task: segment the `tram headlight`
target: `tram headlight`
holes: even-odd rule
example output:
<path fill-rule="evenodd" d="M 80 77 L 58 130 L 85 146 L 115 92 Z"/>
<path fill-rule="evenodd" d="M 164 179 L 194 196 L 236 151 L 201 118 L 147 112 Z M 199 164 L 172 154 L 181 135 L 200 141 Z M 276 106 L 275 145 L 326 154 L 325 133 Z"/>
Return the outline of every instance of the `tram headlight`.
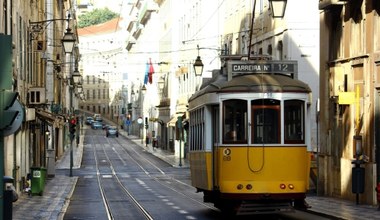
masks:
<path fill-rule="evenodd" d="M 293 184 L 289 184 L 288 187 L 289 189 L 293 190 L 295 188 Z"/>
<path fill-rule="evenodd" d="M 242 184 L 238 184 L 237 187 L 238 191 L 239 190 L 243 189 L 243 185 Z"/>
<path fill-rule="evenodd" d="M 286 187 L 286 185 L 284 184 L 280 184 L 280 188 L 283 189 L 287 188 Z"/>
<path fill-rule="evenodd" d="M 246 187 L 247 190 L 251 190 L 252 189 L 252 185 L 251 184 L 247 184 Z"/>

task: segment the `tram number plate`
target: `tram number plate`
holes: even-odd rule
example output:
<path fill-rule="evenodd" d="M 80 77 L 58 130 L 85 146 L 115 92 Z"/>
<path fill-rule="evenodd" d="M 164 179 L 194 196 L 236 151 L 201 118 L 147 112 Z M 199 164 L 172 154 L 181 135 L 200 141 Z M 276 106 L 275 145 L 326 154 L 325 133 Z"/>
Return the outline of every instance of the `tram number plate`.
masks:
<path fill-rule="evenodd" d="M 231 161 L 231 156 L 223 156 L 223 161 Z"/>

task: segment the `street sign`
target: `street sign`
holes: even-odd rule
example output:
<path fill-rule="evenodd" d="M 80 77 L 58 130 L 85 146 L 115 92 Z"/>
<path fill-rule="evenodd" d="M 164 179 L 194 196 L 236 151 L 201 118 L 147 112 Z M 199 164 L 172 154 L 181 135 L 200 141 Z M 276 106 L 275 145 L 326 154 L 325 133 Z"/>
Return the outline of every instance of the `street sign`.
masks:
<path fill-rule="evenodd" d="M 248 74 L 269 73 L 273 73 L 286 75 L 291 76 L 296 78 L 297 73 L 298 69 L 297 61 L 287 60 L 269 60 L 261 61 L 253 60 L 245 61 L 241 60 L 237 61 L 229 61 L 227 66 L 228 70 L 232 77 L 242 75 Z"/>
<path fill-rule="evenodd" d="M 143 122 L 143 120 L 140 116 L 137 120 L 138 124 L 142 124 Z"/>

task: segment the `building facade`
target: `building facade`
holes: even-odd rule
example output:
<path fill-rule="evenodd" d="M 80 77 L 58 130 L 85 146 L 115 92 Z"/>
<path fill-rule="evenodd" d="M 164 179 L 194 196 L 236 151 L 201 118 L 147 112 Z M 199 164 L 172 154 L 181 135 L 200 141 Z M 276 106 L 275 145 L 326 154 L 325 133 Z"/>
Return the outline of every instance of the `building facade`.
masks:
<path fill-rule="evenodd" d="M 79 49 L 81 52 L 80 70 L 83 74 L 83 88 L 85 99 L 79 103 L 79 109 L 89 112 L 102 114 L 102 116 L 111 120 L 116 121 L 121 113 L 122 106 L 121 91 L 123 83 L 123 74 L 126 70 L 125 65 L 125 49 L 122 47 L 125 33 L 121 27 L 123 21 L 119 16 L 105 23 L 78 29 L 78 35 L 80 40 Z"/>
<path fill-rule="evenodd" d="M 28 187 L 27 181 L 32 167 L 47 168 L 47 176 L 55 176 L 55 161 L 59 159 L 70 144 L 67 131 L 67 120 L 75 108 L 76 98 L 70 99 L 74 92 L 70 87 L 70 80 L 78 55 L 78 51 L 67 55 L 63 49 L 61 40 L 70 27 L 75 39 L 76 33 L 75 25 L 76 21 L 75 4 L 71 1 L 55 1 L 51 0 L 37 1 L 22 1 L 0 0 L 1 9 L 0 14 L 0 35 L 2 40 L 5 36 L 10 36 L 12 48 L 12 69 L 10 78 L 0 80 L 5 81 L 11 80 L 13 86 L 5 89 L 19 93 L 17 99 L 23 108 L 19 116 L 23 118 L 22 123 L 15 132 L 4 137 L 4 175 L 13 176 L 15 187 L 18 192 Z"/>
<path fill-rule="evenodd" d="M 321 98 L 320 109 L 320 125 L 319 182 L 318 189 L 321 194 L 353 200 L 357 197 L 353 192 L 353 183 L 358 180 L 364 187 L 359 198 L 359 203 L 376 204 L 375 186 L 380 182 L 379 168 L 380 154 L 379 148 L 380 144 L 379 131 L 379 98 L 380 62 L 379 58 L 380 42 L 378 37 L 380 33 L 380 2 L 376 0 L 360 1 L 346 0 L 348 1 L 320 1 L 319 6 L 320 11 L 321 31 L 320 40 L 321 44 L 320 81 L 320 94 Z M 359 175 L 355 174 L 352 169 L 355 163 L 364 168 L 364 172 Z"/>
<path fill-rule="evenodd" d="M 318 70 L 319 58 L 319 13 L 316 0 L 312 4 L 301 1 L 288 1 L 284 18 L 273 19 L 268 0 L 252 1 L 245 0 L 237 1 L 184 1 L 156 0 L 154 1 L 134 1 L 130 15 L 131 21 L 128 27 L 127 48 L 131 62 L 130 68 L 134 68 L 133 72 L 138 72 L 140 76 L 144 74 L 143 64 L 136 68 L 136 63 L 149 57 L 155 56 L 155 79 L 152 86 L 147 87 L 147 92 L 152 91 L 148 97 L 159 94 L 159 105 L 154 103 L 156 115 L 152 116 L 158 119 L 161 133 L 162 146 L 179 155 L 186 156 L 186 126 L 183 133 L 184 140 L 178 140 L 179 133 L 177 122 L 179 115 L 186 125 L 188 99 L 196 91 L 215 73 L 221 69 L 220 55 L 236 55 L 247 56 L 267 55 L 279 60 L 296 60 L 298 64 L 298 78 L 309 84 L 313 91 L 312 114 L 309 125 L 312 132 L 310 151 L 317 152 L 318 148 L 317 107 L 319 96 L 319 74 Z M 195 75 L 193 66 L 196 56 L 200 56 L 204 64 L 204 69 L 201 77 Z M 146 106 L 139 97 L 137 107 Z M 297 7 L 300 3 L 303 9 L 300 13 Z M 143 84 L 140 77 L 140 89 Z M 149 42 L 150 47 L 144 48 Z M 151 37 L 154 32 L 155 38 Z M 181 141 L 184 146 L 180 146 Z"/>

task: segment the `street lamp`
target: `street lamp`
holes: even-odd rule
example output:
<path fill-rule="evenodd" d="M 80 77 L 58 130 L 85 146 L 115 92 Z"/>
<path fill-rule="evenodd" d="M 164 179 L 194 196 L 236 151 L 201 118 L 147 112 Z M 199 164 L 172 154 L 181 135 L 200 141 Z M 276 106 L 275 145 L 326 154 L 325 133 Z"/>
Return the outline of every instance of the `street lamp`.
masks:
<path fill-rule="evenodd" d="M 68 27 L 66 30 L 66 34 L 65 32 L 64 36 L 61 41 L 63 45 L 64 51 L 66 53 L 70 53 L 70 55 L 73 51 L 76 40 L 74 36 L 74 33 L 71 32 L 71 28 Z"/>
<path fill-rule="evenodd" d="M 145 94 L 147 90 L 145 85 L 143 85 L 141 89 L 142 95 L 146 95 Z"/>
<path fill-rule="evenodd" d="M 198 53 L 198 55 L 196 59 L 194 65 L 193 63 L 194 71 L 196 76 L 201 76 L 202 74 L 204 65 L 203 64 L 201 59 L 199 55 L 199 45 L 197 45 Z"/>
<path fill-rule="evenodd" d="M 160 91 L 161 95 L 163 95 L 163 91 L 165 84 L 165 77 L 163 76 L 161 77 L 160 78 L 157 83 L 158 85 L 159 93 Z"/>
<path fill-rule="evenodd" d="M 80 85 L 81 83 L 81 75 L 77 68 L 75 68 L 75 69 L 71 76 L 71 85 Z"/>
<path fill-rule="evenodd" d="M 74 34 L 72 33 L 70 28 L 68 27 L 64 36 L 61 41 L 64 49 L 64 52 L 69 54 L 70 56 L 70 72 L 71 70 L 71 58 L 76 40 Z M 73 88 L 74 84 L 80 75 L 78 71 L 74 71 L 71 75 L 70 79 L 72 84 L 73 85 L 69 88 L 70 90 L 70 114 L 73 114 L 72 109 L 71 111 L 73 104 Z M 70 135 L 70 171 L 69 176 L 72 177 L 73 161 L 73 139 L 74 139 L 73 135 Z"/>
<path fill-rule="evenodd" d="M 271 8 L 273 12 L 272 13 L 272 17 L 275 18 L 283 18 L 284 16 L 287 3 L 287 0 L 268 0 Z M 250 60 L 251 51 L 252 39 L 252 34 L 255 17 L 255 10 L 256 0 L 253 4 L 252 18 L 251 23 L 250 33 L 249 38 L 250 36 L 248 47 L 248 60 Z"/>
<path fill-rule="evenodd" d="M 275 18 L 283 18 L 284 16 L 287 3 L 287 0 L 268 0 L 270 4 L 270 8 L 271 8 L 273 12 L 272 17 Z"/>

